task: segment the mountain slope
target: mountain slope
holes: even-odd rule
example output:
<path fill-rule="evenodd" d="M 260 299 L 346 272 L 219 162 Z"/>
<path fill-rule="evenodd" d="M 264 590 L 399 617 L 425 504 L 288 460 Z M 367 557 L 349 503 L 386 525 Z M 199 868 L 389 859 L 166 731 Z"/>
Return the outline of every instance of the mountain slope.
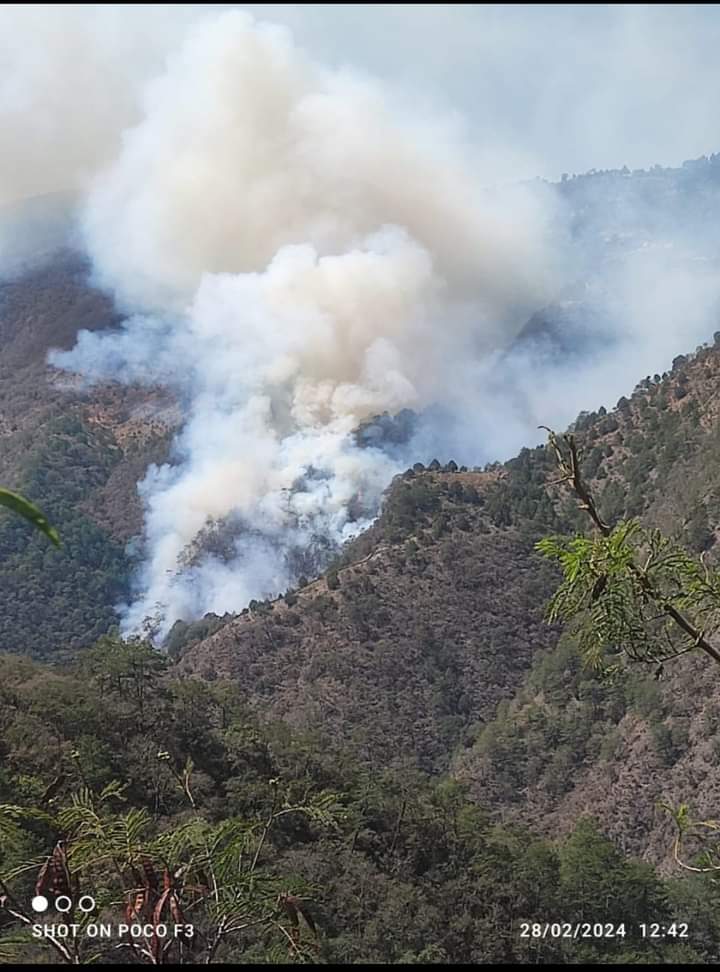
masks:
<path fill-rule="evenodd" d="M 488 719 L 500 699 L 511 697 L 534 652 L 552 642 L 553 634 L 542 622 L 542 607 L 552 587 L 553 574 L 532 551 L 532 535 L 519 529 L 503 530 L 493 522 L 491 494 L 497 477 L 491 473 L 427 472 L 394 482 L 379 521 L 346 551 L 342 562 L 320 579 L 277 601 L 260 604 L 224 625 L 207 639 L 185 649 L 179 669 L 206 677 L 232 677 L 241 683 L 253 708 L 276 714 L 297 727 L 322 730 L 334 739 L 353 742 L 371 762 L 402 759 L 436 771 L 446 766 L 448 755 L 470 725 Z"/>
<path fill-rule="evenodd" d="M 136 486 L 149 462 L 167 456 L 170 433 L 175 420 L 167 394 L 115 384 L 85 392 L 80 385 L 46 365 L 48 349 L 72 347 L 78 329 L 110 328 L 119 321 L 108 298 L 88 285 L 88 267 L 74 254 L 63 254 L 39 269 L 0 284 L 0 482 L 35 499 L 60 530 L 64 546 L 53 550 L 26 525 L 3 512 L 0 519 L 0 650 L 21 651 L 35 654 L 90 643 L 117 621 L 114 605 L 127 594 L 131 567 L 124 543 L 142 530 L 142 512 Z"/>
<path fill-rule="evenodd" d="M 344 552 L 344 566 L 302 589 L 291 601 L 260 605 L 185 648 L 180 671 L 209 678 L 228 675 L 240 682 L 252 706 L 357 745 L 370 761 L 417 758 L 424 768 L 443 769 L 454 746 L 453 773 L 503 820 L 529 822 L 550 834 L 570 831 L 579 814 L 601 812 L 609 831 L 630 851 L 662 860 L 670 845 L 669 822 L 656 803 L 694 800 L 699 810 L 711 812 L 719 794 L 713 767 L 720 744 L 715 673 L 694 657 L 670 666 L 662 682 L 644 669 L 615 684 L 606 684 L 583 668 L 571 639 L 541 622 L 556 576 L 532 551 L 533 540 L 545 533 L 588 529 L 572 497 L 547 484 L 555 472 L 550 456 L 542 446 L 483 473 L 420 471 L 395 480 L 378 523 Z M 715 345 L 677 359 L 665 376 L 648 377 L 613 410 L 581 415 L 574 428 L 584 451 L 584 469 L 608 520 L 634 515 L 678 537 L 689 549 L 715 557 L 720 515 L 719 348 Z"/>
<path fill-rule="evenodd" d="M 473 746 L 455 758 L 454 772 L 507 820 L 531 820 L 553 833 L 569 831 L 580 813 L 601 808 L 608 829 L 629 852 L 646 854 L 654 862 L 669 857 L 672 827 L 658 804 L 688 802 L 699 815 L 716 815 L 720 794 L 716 765 L 720 748 L 717 673 L 704 657 L 690 656 L 665 666 L 659 680 L 644 666 L 611 684 L 602 681 L 582 667 L 569 634 L 553 650 L 536 658 L 517 697 L 481 730 Z M 633 515 L 673 536 L 689 549 L 717 564 L 720 520 L 720 395 L 720 350 L 717 345 L 677 358 L 668 374 L 644 379 L 630 399 L 622 399 L 614 413 L 582 415 L 576 424 L 578 438 L 586 448 L 585 471 L 608 519 Z M 569 500 L 558 493 L 558 509 L 581 529 L 588 527 Z"/>

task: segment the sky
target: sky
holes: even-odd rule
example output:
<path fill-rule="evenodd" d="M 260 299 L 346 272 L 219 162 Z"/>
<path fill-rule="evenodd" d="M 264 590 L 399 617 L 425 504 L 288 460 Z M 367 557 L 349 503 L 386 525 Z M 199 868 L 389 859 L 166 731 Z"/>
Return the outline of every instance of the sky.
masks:
<path fill-rule="evenodd" d="M 395 99 L 401 90 L 411 111 L 450 117 L 472 145 L 478 179 L 484 184 L 584 172 L 592 169 L 670 165 L 716 151 L 720 146 L 712 125 L 720 98 L 720 5 L 261 4 L 244 6 L 260 18 L 287 25 L 310 58 L 331 68 L 348 67 L 390 83 Z M 93 174 L 116 154 L 123 131 L 143 117 L 142 98 L 147 82 L 159 74 L 193 22 L 212 13 L 213 5 L 5 5 L 0 8 L 0 202 L 66 189 L 82 190 Z"/>
<path fill-rule="evenodd" d="M 719 150 L 719 139 L 708 123 L 720 101 L 720 5 L 411 4 L 263 4 L 250 6 L 254 13 L 290 25 L 298 42 L 327 63 L 354 65 L 403 85 L 413 100 L 424 99 L 464 115 L 471 139 L 485 152 L 486 178 L 559 178 L 563 172 L 585 172 L 592 168 L 644 168 L 656 163 L 671 165 Z"/>

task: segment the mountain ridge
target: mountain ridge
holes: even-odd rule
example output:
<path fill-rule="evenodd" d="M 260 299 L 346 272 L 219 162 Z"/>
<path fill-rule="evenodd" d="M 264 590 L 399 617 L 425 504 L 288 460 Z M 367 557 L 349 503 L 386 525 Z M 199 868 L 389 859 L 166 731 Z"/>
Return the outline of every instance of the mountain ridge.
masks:
<path fill-rule="evenodd" d="M 608 831 L 630 852 L 669 864 L 672 824 L 658 808 L 660 801 L 681 802 L 695 793 L 699 812 L 711 813 L 720 793 L 712 781 L 713 746 L 720 748 L 720 736 L 708 739 L 706 725 L 720 699 L 712 687 L 712 672 L 694 657 L 673 665 L 660 686 L 649 671 L 632 674 L 626 687 L 608 686 L 581 665 L 570 637 L 544 624 L 541 617 L 557 576 L 533 554 L 533 542 L 546 533 L 588 529 L 572 497 L 548 485 L 555 468 L 546 449 L 539 447 L 481 473 L 409 471 L 393 480 L 380 516 L 367 535 L 350 544 L 337 568 L 291 596 L 292 609 L 282 599 L 226 622 L 206 640 L 196 641 L 182 653 L 177 667 L 185 675 L 234 678 L 242 685 L 250 704 L 276 711 L 303 728 L 328 728 L 330 737 L 343 737 L 343 726 L 379 725 L 377 750 L 412 756 L 403 746 L 414 722 L 405 712 L 414 672 L 424 661 L 406 650 L 402 624 L 367 605 L 364 613 L 375 618 L 372 637 L 391 657 L 354 655 L 359 639 L 346 617 L 366 580 L 386 611 L 389 591 L 400 601 L 409 596 L 391 572 L 410 578 L 416 605 L 429 606 L 435 638 L 445 649 L 452 682 L 466 689 L 466 709 L 448 736 L 428 733 L 427 725 L 443 708 L 426 697 L 415 701 L 416 754 L 438 736 L 452 751 L 450 771 L 505 823 L 539 824 L 550 836 L 569 832 L 578 816 L 606 805 Z M 609 520 L 635 515 L 675 536 L 692 551 L 717 559 L 720 518 L 719 347 L 717 342 L 677 358 L 665 375 L 649 376 L 613 409 L 580 415 L 572 428 L 584 451 L 584 472 Z M 370 664 L 393 709 L 394 726 L 379 716 L 357 671 Z M 496 676 L 513 649 L 524 643 L 520 670 L 493 681 L 467 658 L 492 658 Z M 343 654 L 351 658 L 330 682 L 341 719 L 313 692 Z M 418 556 L 432 564 L 450 562 L 452 570 L 434 573 L 431 592 L 420 585 L 413 563 Z M 480 616 L 459 607 L 452 594 L 465 583 L 464 595 L 476 604 L 483 593 L 496 609 Z M 285 630 L 284 615 L 300 612 L 287 647 L 262 647 Z M 330 609 L 327 601 L 340 602 L 351 575 L 356 574 L 346 607 Z M 316 610 L 322 615 L 298 642 L 295 633 Z M 395 686 L 385 682 L 380 666 L 398 665 Z M 375 559 L 384 565 L 378 579 L 362 576 Z M 708 687 L 708 700 L 699 701 L 693 685 Z M 465 486 L 472 485 L 478 499 L 466 503 Z M 343 688 L 355 698 L 356 707 L 342 701 Z M 412 486 L 417 493 L 411 506 L 405 498 Z M 423 768 L 448 769 L 444 760 Z M 536 582 L 526 587 L 528 567 Z M 270 670 L 271 689 L 261 687 Z M 475 690 L 482 678 L 486 694 Z M 643 436 L 644 423 L 655 431 Z"/>

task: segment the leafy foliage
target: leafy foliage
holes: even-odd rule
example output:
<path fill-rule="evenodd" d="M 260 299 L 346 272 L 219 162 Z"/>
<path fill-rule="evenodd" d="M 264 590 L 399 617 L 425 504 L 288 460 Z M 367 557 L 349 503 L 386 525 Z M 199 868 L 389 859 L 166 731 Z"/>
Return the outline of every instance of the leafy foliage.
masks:
<path fill-rule="evenodd" d="M 580 622 L 575 628 L 580 649 L 591 664 L 601 666 L 607 650 L 621 650 L 633 661 L 661 662 L 699 647 L 696 631 L 710 636 L 720 626 L 720 576 L 656 530 L 643 529 L 638 521 L 620 522 L 607 536 L 546 538 L 538 542 L 537 548 L 542 554 L 559 563 L 565 577 L 550 601 L 547 615 L 550 622 Z M 690 621 L 689 629 L 678 625 L 676 618 L 680 612 Z"/>
<path fill-rule="evenodd" d="M 549 432 L 549 442 L 556 454 L 562 478 L 578 497 L 580 508 L 586 511 L 598 533 L 590 538 L 583 536 L 546 538 L 535 544 L 539 551 L 560 564 L 565 578 L 551 599 L 548 610 L 548 621 L 578 622 L 577 631 L 580 646 L 590 663 L 599 666 L 608 647 L 621 651 L 631 660 L 660 662 L 698 648 L 720 663 L 720 656 L 708 639 L 720 624 L 720 576 L 689 555 L 659 531 L 643 529 L 636 520 L 622 521 L 612 529 L 604 520 L 582 475 L 576 443 L 572 435 L 564 436 L 566 452 L 553 432 Z"/>

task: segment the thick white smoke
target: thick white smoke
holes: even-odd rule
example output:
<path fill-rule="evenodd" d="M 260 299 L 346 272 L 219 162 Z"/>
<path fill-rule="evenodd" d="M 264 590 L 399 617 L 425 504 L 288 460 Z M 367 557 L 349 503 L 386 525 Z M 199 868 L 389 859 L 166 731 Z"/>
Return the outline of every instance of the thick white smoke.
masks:
<path fill-rule="evenodd" d="M 437 269 L 456 296 L 482 297 L 486 311 L 505 310 L 510 302 L 522 303 L 545 292 L 545 274 L 539 272 L 538 216 L 528 206 L 516 213 L 501 211 L 486 197 L 457 131 L 443 120 L 413 119 L 404 106 L 393 105 L 387 88 L 348 72 L 324 70 L 304 57 L 282 27 L 256 23 L 244 12 L 231 11 L 197 25 L 181 48 L 170 55 L 166 71 L 145 88 L 142 122 L 124 135 L 121 154 L 96 182 L 87 208 L 87 237 L 103 283 L 115 289 L 123 303 L 164 308 L 191 298 L 203 273 L 262 271 L 284 244 L 311 243 L 322 253 L 341 254 L 387 224 L 400 226 L 432 253 Z"/>
<path fill-rule="evenodd" d="M 424 407 L 449 397 L 459 366 L 509 342 L 530 311 L 547 300 L 556 285 L 545 200 L 519 189 L 500 197 L 483 192 L 458 132 L 441 121 L 416 118 L 381 85 L 346 71 L 326 71 L 299 51 L 286 31 L 232 10 L 200 20 L 141 94 L 141 119 L 124 133 L 118 153 L 94 180 L 85 206 L 84 233 L 98 279 L 133 316 L 116 334 L 81 334 L 74 352 L 54 355 L 53 362 L 99 380 L 110 377 L 174 386 L 188 411 L 173 465 L 151 470 L 140 487 L 146 504 L 147 559 L 137 599 L 125 616 L 130 630 L 160 610 L 165 630 L 177 617 L 239 609 L 251 598 L 277 592 L 293 581 L 286 559 L 292 548 L 324 535 L 337 543 L 373 515 L 395 466 L 380 450 L 357 448 L 350 434 L 360 421 L 381 411 Z M 208 525 L 220 521 L 237 527 L 222 559 L 202 552 L 188 559 L 188 547 Z"/>

